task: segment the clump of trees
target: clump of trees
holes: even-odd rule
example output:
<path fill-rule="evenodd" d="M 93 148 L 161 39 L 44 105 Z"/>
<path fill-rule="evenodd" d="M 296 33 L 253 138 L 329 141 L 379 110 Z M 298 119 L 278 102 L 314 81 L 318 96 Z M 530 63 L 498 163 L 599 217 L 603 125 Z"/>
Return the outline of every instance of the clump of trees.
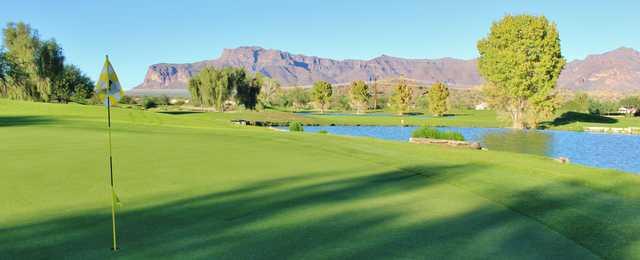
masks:
<path fill-rule="evenodd" d="M 585 113 L 589 112 L 591 102 L 593 102 L 593 100 L 589 97 L 587 93 L 581 92 L 577 92 L 571 100 L 565 103 L 562 107 L 566 110 L 570 110 L 572 111 Z"/>
<path fill-rule="evenodd" d="M 356 109 L 356 114 L 360 114 L 368 109 L 368 103 L 371 96 L 368 85 L 362 80 L 358 80 L 351 83 L 349 91 L 349 95 L 352 107 Z"/>
<path fill-rule="evenodd" d="M 610 100 L 601 100 L 591 99 L 589 103 L 589 113 L 593 114 L 606 115 L 617 113 L 620 106 L 619 106 L 618 102 Z"/>
<path fill-rule="evenodd" d="M 262 84 L 258 98 L 258 104 L 263 107 L 273 107 L 277 101 L 278 96 L 281 91 L 281 87 L 279 82 L 274 79 L 267 77 L 262 77 Z"/>
<path fill-rule="evenodd" d="M 626 108 L 626 111 L 627 115 L 632 115 L 637 114 L 640 109 L 640 97 L 636 96 L 629 96 L 620 100 L 619 103 L 620 107 Z"/>
<path fill-rule="evenodd" d="M 44 40 L 40 39 L 37 31 L 32 29 L 30 25 L 21 23 L 9 23 L 3 30 L 3 47 L 0 51 L 0 96 L 12 99 L 48 102 L 54 100 L 65 103 L 73 100 L 82 103 L 93 94 L 93 82 L 74 65 L 65 65 L 65 58 L 61 47 L 54 39 Z"/>
<path fill-rule="evenodd" d="M 408 111 L 412 101 L 413 95 L 413 90 L 408 86 L 403 79 L 399 84 L 395 86 L 389 102 L 392 109 L 399 115 L 401 115 Z"/>
<path fill-rule="evenodd" d="M 474 109 L 479 104 L 485 102 L 484 97 L 482 91 L 474 89 L 449 89 L 449 97 L 447 101 L 447 106 L 448 104 L 449 109 L 462 110 Z"/>
<path fill-rule="evenodd" d="M 310 101 L 310 96 L 308 92 L 303 88 L 298 86 L 293 88 L 287 92 L 287 97 L 290 102 L 290 103 L 294 110 L 300 110 L 306 108 Z"/>
<path fill-rule="evenodd" d="M 219 111 L 223 112 L 227 101 L 233 100 L 238 104 L 240 104 L 249 109 L 255 109 L 264 77 L 258 73 L 254 74 L 249 74 L 242 68 L 233 68 L 229 67 L 222 69 L 218 69 L 211 67 L 206 67 L 188 81 L 188 89 L 191 95 L 194 104 L 204 106 L 213 106 Z"/>
<path fill-rule="evenodd" d="M 331 98 L 333 93 L 331 84 L 325 81 L 318 81 L 314 83 L 312 90 L 311 96 L 313 99 L 318 105 L 321 111 L 321 113 L 324 113 L 327 105 L 331 102 Z"/>
<path fill-rule="evenodd" d="M 540 121 L 553 116 L 553 112 L 559 105 L 553 91 L 561 71 L 567 63 L 561 54 L 559 34 L 555 24 L 551 23 L 543 16 L 519 15 L 514 16 L 508 15 L 501 20 L 493 24 L 487 37 L 480 40 L 477 45 L 480 55 L 478 63 L 480 73 L 488 83 L 485 89 L 486 94 L 492 107 L 508 114 L 514 128 L 521 128 L 536 127 Z"/>
<path fill-rule="evenodd" d="M 448 106 L 447 102 L 449 95 L 449 88 L 443 83 L 439 82 L 434 84 L 433 84 L 427 94 L 428 100 L 428 105 L 429 111 L 432 115 L 437 116 L 442 116 L 448 111 Z"/>

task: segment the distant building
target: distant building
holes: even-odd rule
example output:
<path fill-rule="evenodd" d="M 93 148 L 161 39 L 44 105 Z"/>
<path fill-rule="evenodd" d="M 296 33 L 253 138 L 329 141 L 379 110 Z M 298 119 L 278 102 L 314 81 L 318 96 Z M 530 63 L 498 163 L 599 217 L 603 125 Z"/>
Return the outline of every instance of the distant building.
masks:
<path fill-rule="evenodd" d="M 618 109 L 618 113 L 627 114 L 635 114 L 639 111 L 635 108 L 631 108 L 621 107 Z"/>
<path fill-rule="evenodd" d="M 480 103 L 475 106 L 475 110 L 485 110 L 489 109 L 489 105 L 485 102 L 481 102 L 483 103 Z"/>

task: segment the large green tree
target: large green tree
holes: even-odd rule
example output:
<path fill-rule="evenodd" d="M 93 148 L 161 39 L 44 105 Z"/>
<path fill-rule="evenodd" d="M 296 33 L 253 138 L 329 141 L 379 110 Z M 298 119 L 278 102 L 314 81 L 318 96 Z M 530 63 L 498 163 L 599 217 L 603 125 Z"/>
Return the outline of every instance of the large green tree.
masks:
<path fill-rule="evenodd" d="M 41 43 L 37 31 L 33 30 L 28 24 L 22 23 L 9 23 L 3 30 L 3 44 L 6 49 L 6 59 L 15 66 L 13 66 L 11 85 L 8 89 L 7 94 L 8 98 L 23 100 L 38 100 L 42 97 L 50 93 L 40 93 L 38 86 L 40 84 L 38 76 L 39 74 L 39 67 L 37 63 L 39 50 Z"/>
<path fill-rule="evenodd" d="M 352 82 L 350 86 L 349 95 L 352 107 L 356 108 L 356 113 L 360 114 L 368 109 L 368 103 L 371 96 L 368 85 L 362 80 L 358 80 Z"/>
<path fill-rule="evenodd" d="M 269 107 L 273 106 L 276 99 L 281 89 L 280 83 L 274 79 L 265 76 L 262 80 L 262 84 L 258 98 L 258 102 L 262 104 L 265 107 Z"/>
<path fill-rule="evenodd" d="M 51 95 L 59 85 L 61 79 L 64 71 L 64 61 L 65 59 L 61 48 L 55 40 L 46 40 L 48 41 L 41 42 L 38 50 L 36 63 L 38 67 L 37 82 L 37 86 L 40 97 L 45 102 L 49 101 Z"/>
<path fill-rule="evenodd" d="M 398 85 L 395 86 L 392 95 L 390 99 L 390 103 L 393 110 L 400 115 L 401 115 L 408 111 L 408 110 L 411 105 L 413 97 L 413 90 L 408 86 L 404 80 L 401 80 Z"/>
<path fill-rule="evenodd" d="M 536 127 L 538 122 L 551 115 L 556 107 L 557 102 L 554 98 L 553 91 L 561 71 L 566 63 L 561 53 L 559 34 L 555 24 L 551 23 L 543 16 L 519 15 L 515 16 L 509 15 L 493 24 L 487 37 L 480 40 L 477 45 L 480 55 L 478 63 L 480 73 L 488 83 L 489 89 L 488 97 L 494 98 L 495 107 L 508 114 L 514 128 Z"/>
<path fill-rule="evenodd" d="M 238 104 L 241 104 L 250 109 L 255 109 L 258 99 L 258 97 L 262 83 L 263 76 L 259 74 L 249 74 L 242 68 L 233 68 L 229 67 L 222 69 L 218 69 L 211 67 L 206 67 L 188 81 L 188 89 L 191 95 L 191 99 L 194 105 L 209 106 L 215 107 L 217 111 L 225 111 L 225 103 L 231 99 L 235 99 Z"/>
<path fill-rule="evenodd" d="M 229 95 L 229 87 L 227 78 L 222 71 L 211 67 L 207 67 L 203 69 L 191 79 L 189 88 L 192 89 L 191 93 L 194 93 L 193 88 L 196 87 L 199 94 L 200 104 L 203 106 L 214 107 L 219 111 L 223 111 L 224 107 L 224 103 Z M 197 100 L 193 96 L 191 100 Z"/>
<path fill-rule="evenodd" d="M 324 113 L 327 105 L 330 103 L 331 99 L 333 93 L 331 84 L 325 81 L 316 81 L 313 86 L 311 95 L 313 100 L 317 103 L 320 108 L 322 114 L 323 113 Z"/>
<path fill-rule="evenodd" d="M 203 106 L 203 97 L 201 91 L 201 82 L 197 77 L 193 77 L 189 79 L 188 84 L 188 90 L 190 94 L 191 98 L 190 102 L 192 105 L 196 105 Z"/>
<path fill-rule="evenodd" d="M 309 94 L 308 93 L 304 88 L 296 86 L 291 89 L 287 92 L 287 99 L 290 100 L 291 105 L 292 105 L 294 110 L 298 110 L 306 107 L 310 100 Z"/>
<path fill-rule="evenodd" d="M 244 78 L 236 78 L 236 93 L 238 102 L 243 105 L 247 108 L 254 110 L 258 102 L 258 97 L 261 90 L 261 87 L 264 83 L 265 78 L 262 74 L 258 73 L 252 75 L 248 75 L 243 72 Z"/>
<path fill-rule="evenodd" d="M 7 59 L 6 58 L 6 54 L 0 48 L 0 97 L 6 96 L 8 91 L 9 81 L 9 76 L 8 74 L 10 69 L 10 65 Z"/>
<path fill-rule="evenodd" d="M 94 87 L 93 81 L 80 70 L 80 69 L 73 65 L 64 65 L 62 74 L 58 79 L 52 94 L 55 99 L 62 103 L 66 103 L 72 100 L 76 102 L 84 102 L 84 100 L 91 97 Z"/>
<path fill-rule="evenodd" d="M 432 85 L 427 94 L 429 111 L 432 115 L 437 116 L 443 116 L 447 112 L 448 106 L 449 89 L 444 83 L 439 82 Z"/>
<path fill-rule="evenodd" d="M 1 63 L 2 77 L 2 88 L 0 94 L 13 99 L 43 101 L 47 102 L 53 98 L 62 101 L 68 101 L 70 97 L 63 94 L 85 91 L 82 85 L 74 85 L 72 87 L 79 86 L 81 89 L 64 89 L 70 86 L 62 81 L 65 74 L 65 58 L 61 47 L 54 39 L 41 41 L 36 30 L 32 29 L 27 23 L 9 23 L 3 30 L 3 44 L 6 49 Z M 55 95 L 63 95 L 58 97 Z"/>

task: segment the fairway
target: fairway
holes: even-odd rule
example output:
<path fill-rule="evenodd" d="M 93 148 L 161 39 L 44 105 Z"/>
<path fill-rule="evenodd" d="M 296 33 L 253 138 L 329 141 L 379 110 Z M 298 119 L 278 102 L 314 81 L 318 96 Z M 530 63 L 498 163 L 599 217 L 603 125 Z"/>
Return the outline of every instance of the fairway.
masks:
<path fill-rule="evenodd" d="M 0 258 L 31 259 L 173 258 L 178 259 L 417 259 L 459 258 L 466 259 L 595 259 L 599 258 L 640 259 L 640 177 L 621 172 L 557 163 L 546 157 L 491 151 L 473 151 L 352 137 L 273 131 L 265 128 L 234 126 L 229 121 L 234 113 L 165 114 L 117 108 L 113 111 L 113 148 L 116 189 L 122 202 L 118 217 L 120 252 L 111 252 L 111 217 L 106 148 L 107 138 L 104 107 L 17 102 L 0 99 Z"/>

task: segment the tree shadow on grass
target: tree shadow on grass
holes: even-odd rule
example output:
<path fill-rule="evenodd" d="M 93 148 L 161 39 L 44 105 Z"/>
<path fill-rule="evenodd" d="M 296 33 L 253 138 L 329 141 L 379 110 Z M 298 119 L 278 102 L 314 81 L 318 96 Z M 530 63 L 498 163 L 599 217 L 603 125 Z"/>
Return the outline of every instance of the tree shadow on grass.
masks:
<path fill-rule="evenodd" d="M 331 176 L 321 173 L 307 174 L 255 183 L 235 189 L 179 200 L 145 208 L 124 211 L 119 217 L 121 251 L 113 254 L 108 248 L 111 242 L 110 215 L 108 211 L 88 213 L 0 229 L 0 255 L 10 258 L 32 259 L 43 258 L 128 258 L 239 259 L 430 258 L 434 259 L 449 258 L 560 258 L 583 259 L 598 257 L 627 257 L 625 249 L 638 245 L 640 225 L 629 225 L 640 210 L 640 206 L 618 213 L 612 219 L 597 219 L 587 213 L 605 210 L 616 210 L 627 205 L 607 196 L 595 197 L 579 184 L 565 183 L 519 191 L 512 194 L 478 190 L 471 192 L 464 188 L 465 176 L 485 166 L 475 164 L 440 166 L 417 166 L 362 176 Z M 494 194 L 508 194 L 502 197 Z"/>
<path fill-rule="evenodd" d="M 41 125 L 54 123 L 55 121 L 53 118 L 44 116 L 0 116 L 0 127 L 20 126 L 37 125 Z"/>
<path fill-rule="evenodd" d="M 542 127 L 560 126 L 574 123 L 578 122 L 587 123 L 596 123 L 609 124 L 613 124 L 618 122 L 618 120 L 614 118 L 598 115 L 586 113 L 582 113 L 570 111 L 564 113 L 559 117 L 556 118 L 552 121 L 543 123 Z"/>
<path fill-rule="evenodd" d="M 157 113 L 172 115 L 180 115 L 197 114 L 203 113 L 205 112 L 193 111 L 161 111 Z"/>

